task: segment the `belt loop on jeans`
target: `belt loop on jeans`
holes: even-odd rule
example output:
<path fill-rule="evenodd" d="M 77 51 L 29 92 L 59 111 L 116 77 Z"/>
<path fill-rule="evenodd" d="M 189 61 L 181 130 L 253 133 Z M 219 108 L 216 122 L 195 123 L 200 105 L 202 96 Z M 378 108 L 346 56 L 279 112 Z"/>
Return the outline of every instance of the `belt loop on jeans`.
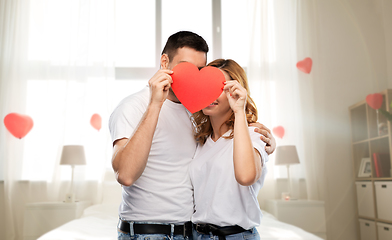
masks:
<path fill-rule="evenodd" d="M 130 223 L 130 236 L 134 236 L 134 228 L 133 225 L 134 227 L 134 223 L 132 220 Z"/>
<path fill-rule="evenodd" d="M 174 238 L 174 224 L 170 224 L 170 239 L 173 240 Z"/>

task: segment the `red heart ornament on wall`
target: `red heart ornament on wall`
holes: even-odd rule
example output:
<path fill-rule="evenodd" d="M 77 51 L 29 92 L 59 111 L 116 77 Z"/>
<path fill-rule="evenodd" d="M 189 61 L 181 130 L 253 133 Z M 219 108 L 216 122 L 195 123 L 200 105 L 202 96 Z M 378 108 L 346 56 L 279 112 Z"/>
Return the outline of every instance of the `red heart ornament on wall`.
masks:
<path fill-rule="evenodd" d="M 274 127 L 272 131 L 273 131 L 274 135 L 275 135 L 280 138 L 284 138 L 283 137 L 285 133 L 285 129 L 281 126 L 276 126 L 278 127 Z"/>
<path fill-rule="evenodd" d="M 297 61 L 296 67 L 301 71 L 308 74 L 311 72 L 312 66 L 312 59 L 308 57 L 303 60 L 298 62 Z"/>
<path fill-rule="evenodd" d="M 367 95 L 366 100 L 367 104 L 372 108 L 377 110 L 378 109 L 382 106 L 383 100 L 383 95 L 378 93 L 374 93 L 376 94 L 371 94 Z"/>
<path fill-rule="evenodd" d="M 4 122 L 5 126 L 10 133 L 15 137 L 20 139 L 27 135 L 32 128 L 34 124 L 32 119 L 30 116 L 16 113 L 11 113 L 7 115 L 6 115 L 4 119 Z"/>
<path fill-rule="evenodd" d="M 99 131 L 101 128 L 102 123 L 102 119 L 100 115 L 98 114 L 93 114 L 90 120 L 90 125 L 91 123 L 92 127 Z"/>
<path fill-rule="evenodd" d="M 225 78 L 222 72 L 217 68 L 208 66 L 201 69 L 200 71 L 194 64 L 187 62 L 181 62 L 173 68 L 173 74 L 171 75 L 173 82 L 171 86 L 177 98 L 192 114 L 206 107 L 217 99 L 221 95 L 224 86 Z"/>

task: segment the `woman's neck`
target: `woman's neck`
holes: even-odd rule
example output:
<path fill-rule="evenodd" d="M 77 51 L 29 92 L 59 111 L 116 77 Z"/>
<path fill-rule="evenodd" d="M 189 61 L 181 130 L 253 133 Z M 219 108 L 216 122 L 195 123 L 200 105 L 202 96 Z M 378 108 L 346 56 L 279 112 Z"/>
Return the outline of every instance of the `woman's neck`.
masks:
<path fill-rule="evenodd" d="M 229 118 L 231 113 L 227 114 L 223 115 L 225 116 L 213 116 L 215 117 L 210 116 L 210 120 L 213 131 L 211 137 L 213 141 L 217 141 L 221 136 L 229 130 L 229 127 L 225 124 L 224 124 Z"/>

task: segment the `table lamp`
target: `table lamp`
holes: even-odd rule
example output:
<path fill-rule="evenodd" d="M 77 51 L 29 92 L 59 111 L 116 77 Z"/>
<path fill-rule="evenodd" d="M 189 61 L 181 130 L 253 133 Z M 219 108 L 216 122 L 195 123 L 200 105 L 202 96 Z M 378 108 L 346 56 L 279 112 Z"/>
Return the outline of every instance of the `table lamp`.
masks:
<path fill-rule="evenodd" d="M 293 145 L 287 145 L 285 146 L 279 146 L 276 148 L 275 165 L 285 165 L 287 166 L 288 186 L 288 194 L 285 195 L 287 196 L 281 196 L 286 200 L 290 200 L 291 188 L 291 184 L 290 173 L 289 168 L 291 164 L 300 164 L 299 159 L 297 151 L 295 146 Z"/>
<path fill-rule="evenodd" d="M 60 165 L 71 165 L 72 169 L 72 173 L 71 188 L 70 193 L 66 194 L 66 197 L 65 202 L 70 203 L 75 202 L 75 196 L 73 184 L 74 178 L 74 171 L 75 165 L 84 165 L 86 164 L 84 148 L 82 145 L 64 145 L 62 151 Z"/>

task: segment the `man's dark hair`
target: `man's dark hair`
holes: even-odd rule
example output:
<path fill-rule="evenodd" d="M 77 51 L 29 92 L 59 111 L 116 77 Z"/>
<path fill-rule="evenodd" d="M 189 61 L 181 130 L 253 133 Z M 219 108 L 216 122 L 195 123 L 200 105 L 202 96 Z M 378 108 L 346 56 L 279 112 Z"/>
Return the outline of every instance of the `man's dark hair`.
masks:
<path fill-rule="evenodd" d="M 167 54 L 169 58 L 170 63 L 177 52 L 177 49 L 184 47 L 188 47 L 194 49 L 194 50 L 207 53 L 209 50 L 208 46 L 205 40 L 200 36 L 192 32 L 186 31 L 181 31 L 174 34 L 169 37 L 164 48 L 162 52 L 162 54 Z"/>

